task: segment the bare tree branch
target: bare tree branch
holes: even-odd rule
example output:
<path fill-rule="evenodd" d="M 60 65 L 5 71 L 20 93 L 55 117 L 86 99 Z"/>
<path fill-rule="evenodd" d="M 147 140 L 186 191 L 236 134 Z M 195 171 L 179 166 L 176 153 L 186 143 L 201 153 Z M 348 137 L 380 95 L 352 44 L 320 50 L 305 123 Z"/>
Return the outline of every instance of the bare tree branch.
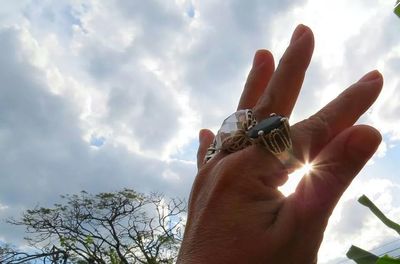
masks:
<path fill-rule="evenodd" d="M 7 222 L 13 225 L 25 227 L 27 235 L 26 242 L 37 250 L 33 253 L 20 252 L 12 247 L 0 248 L 0 263 L 14 264 L 21 263 L 38 263 L 38 261 L 45 263 L 77 263 L 81 264 L 98 263 L 116 263 L 120 264 L 137 263 L 173 263 L 176 259 L 178 251 L 182 238 L 183 218 L 186 208 L 184 201 L 177 199 L 167 199 L 162 195 L 155 193 L 148 195 L 141 194 L 129 189 L 124 189 L 118 192 L 104 193 L 93 195 L 83 191 L 79 194 L 62 196 L 64 203 L 55 205 L 51 208 L 38 207 L 26 211 L 20 220 L 8 219 Z"/>

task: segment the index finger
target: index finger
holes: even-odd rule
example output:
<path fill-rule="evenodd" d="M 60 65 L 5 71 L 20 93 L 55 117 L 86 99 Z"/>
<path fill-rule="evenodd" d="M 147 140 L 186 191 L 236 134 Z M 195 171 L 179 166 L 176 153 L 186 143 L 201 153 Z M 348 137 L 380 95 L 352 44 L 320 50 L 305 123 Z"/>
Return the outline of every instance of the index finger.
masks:
<path fill-rule="evenodd" d="M 301 161 L 311 161 L 330 140 L 346 128 L 352 126 L 369 107 L 374 103 L 381 91 L 383 83 L 383 77 L 378 71 L 374 70 L 367 74 L 357 82 L 344 91 L 337 97 L 312 116 L 294 125 L 291 130 L 292 140 L 294 145 L 293 147 L 295 156 Z"/>

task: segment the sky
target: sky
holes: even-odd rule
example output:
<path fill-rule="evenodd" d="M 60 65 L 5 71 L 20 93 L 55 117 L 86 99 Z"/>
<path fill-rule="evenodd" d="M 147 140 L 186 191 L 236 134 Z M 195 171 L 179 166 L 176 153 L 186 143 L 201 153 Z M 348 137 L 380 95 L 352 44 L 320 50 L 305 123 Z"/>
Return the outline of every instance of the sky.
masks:
<path fill-rule="evenodd" d="M 398 235 L 385 227 L 366 209 L 356 202 L 359 195 L 366 194 L 393 220 L 400 221 L 400 177 L 397 164 L 400 160 L 400 89 L 400 20 L 393 12 L 394 0 L 278 0 L 226 1 L 196 0 L 97 1 L 93 0 L 22 0 L 14 1 L 0 0 L 0 218 L 19 217 L 22 211 L 38 205 L 49 206 L 60 200 L 59 195 L 85 190 L 91 192 L 113 191 L 128 187 L 141 192 L 162 191 L 166 196 L 187 198 L 196 172 L 196 156 L 199 128 L 209 128 L 216 132 L 224 118 L 235 110 L 255 51 L 262 48 L 271 50 L 277 62 L 284 51 L 297 24 L 302 23 L 311 27 L 315 35 L 315 51 L 297 104 L 290 122 L 294 123 L 308 117 L 368 71 L 379 68 L 385 79 L 383 91 L 376 103 L 358 122 L 376 126 L 383 135 L 383 141 L 376 154 L 345 193 L 330 220 L 319 255 L 319 263 L 347 263 L 345 253 L 352 243 L 379 254 L 400 246 Z M 23 232 L 0 222 L 0 241 L 23 245 Z M 295 174 L 283 190 L 288 194 L 301 176 Z"/>

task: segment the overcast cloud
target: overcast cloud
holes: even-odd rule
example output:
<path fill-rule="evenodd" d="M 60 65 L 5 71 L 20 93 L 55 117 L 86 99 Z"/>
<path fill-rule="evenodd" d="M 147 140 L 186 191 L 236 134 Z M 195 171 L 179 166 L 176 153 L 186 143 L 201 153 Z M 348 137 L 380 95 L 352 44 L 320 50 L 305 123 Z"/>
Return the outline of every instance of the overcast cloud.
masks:
<path fill-rule="evenodd" d="M 37 204 L 50 205 L 57 201 L 60 194 L 75 193 L 83 189 L 91 192 L 112 191 L 128 186 L 142 192 L 161 191 L 170 196 L 188 197 L 192 181 L 196 173 L 195 160 L 198 130 L 203 127 L 217 129 L 223 119 L 234 111 L 255 51 L 260 48 L 270 49 L 278 60 L 289 41 L 292 31 L 299 22 L 308 25 L 315 31 L 316 48 L 292 122 L 307 117 L 368 71 L 377 68 L 385 75 L 384 91 L 376 104 L 360 121 L 376 125 L 384 134 L 384 142 L 379 152 L 345 194 L 334 214 L 327 231 L 320 255 L 320 263 L 339 263 L 352 242 L 367 248 L 374 248 L 396 237 L 355 201 L 363 192 L 371 197 L 395 220 L 399 221 L 400 199 L 398 195 L 399 181 L 395 165 L 400 158 L 400 124 L 398 116 L 400 112 L 399 72 L 400 66 L 400 19 L 391 12 L 395 1 L 338 0 L 208 1 L 177 0 L 173 1 L 122 1 L 69 0 L 51 1 L 5 1 L 0 9 L 0 162 L 0 218 L 17 216 L 24 210 Z M 19 244 L 23 235 L 5 224 L 0 223 L 0 240 Z"/>

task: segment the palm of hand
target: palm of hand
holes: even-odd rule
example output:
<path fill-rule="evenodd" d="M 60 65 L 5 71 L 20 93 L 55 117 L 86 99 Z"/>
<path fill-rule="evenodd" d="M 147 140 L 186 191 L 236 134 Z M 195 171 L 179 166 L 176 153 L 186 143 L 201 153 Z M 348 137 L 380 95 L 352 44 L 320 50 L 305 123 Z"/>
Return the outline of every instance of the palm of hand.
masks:
<path fill-rule="evenodd" d="M 272 154 L 258 146 L 252 146 L 231 154 L 220 153 L 207 163 L 203 164 L 205 152 L 215 136 L 208 130 L 201 131 L 198 158 L 199 171 L 192 190 L 185 236 L 180 253 L 179 263 L 316 263 L 318 250 L 330 215 L 340 197 L 355 176 L 374 153 L 381 140 L 380 133 L 371 127 L 363 125 L 354 126 L 355 122 L 370 106 L 378 96 L 382 86 L 382 77 L 377 71 L 373 71 L 351 86 L 335 99 L 313 116 L 291 127 L 291 131 L 295 157 L 299 162 L 312 161 L 314 168 L 310 174 L 302 178 L 296 190 L 292 195 L 285 197 L 276 188 L 285 183 L 288 176 L 285 168 Z M 237 109 L 252 108 L 257 118 L 261 120 L 273 112 L 286 116 L 290 115 L 302 84 L 313 50 L 313 34 L 306 26 L 299 26 L 294 33 L 290 45 L 283 56 L 277 69 L 275 71 L 272 55 L 267 51 L 256 52 L 255 60 Z"/>

